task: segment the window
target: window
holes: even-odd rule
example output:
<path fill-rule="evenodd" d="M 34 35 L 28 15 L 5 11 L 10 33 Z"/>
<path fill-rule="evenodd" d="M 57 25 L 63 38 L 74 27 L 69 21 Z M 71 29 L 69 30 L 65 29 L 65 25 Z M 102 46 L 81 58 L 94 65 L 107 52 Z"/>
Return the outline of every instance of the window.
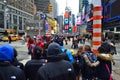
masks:
<path fill-rule="evenodd" d="M 15 15 L 13 15 L 13 20 L 14 24 L 18 25 L 17 24 L 17 16 Z"/>
<path fill-rule="evenodd" d="M 22 30 L 22 17 L 19 17 L 19 30 Z"/>
<path fill-rule="evenodd" d="M 0 28 L 4 28 L 4 13 L 2 12 L 0 12 Z"/>

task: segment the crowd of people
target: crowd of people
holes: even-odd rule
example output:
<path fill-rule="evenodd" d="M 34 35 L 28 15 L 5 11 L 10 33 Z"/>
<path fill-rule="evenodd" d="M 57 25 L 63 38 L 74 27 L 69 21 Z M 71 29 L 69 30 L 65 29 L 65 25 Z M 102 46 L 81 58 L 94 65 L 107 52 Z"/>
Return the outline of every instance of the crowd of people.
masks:
<path fill-rule="evenodd" d="M 63 45 L 67 45 L 70 43 L 65 40 L 69 40 L 68 38 L 60 35 L 61 36 L 55 35 L 57 36 L 47 36 L 49 37 L 43 36 L 34 36 L 33 38 L 29 36 L 26 36 L 26 40 L 28 49 L 28 55 L 31 55 L 31 59 L 24 65 L 17 60 L 17 50 L 13 47 L 8 44 L 1 45 L 0 48 L 0 80 L 113 80 L 111 75 L 112 73 L 112 63 L 115 64 L 113 57 L 114 54 L 117 54 L 115 45 L 112 40 L 110 45 L 104 38 L 102 44 L 98 49 L 99 54 L 95 54 L 92 50 L 90 45 L 78 46 L 78 42 L 82 39 L 78 36 L 73 37 L 72 41 L 75 48 L 76 50 L 77 48 L 77 52 L 72 51 L 64 47 L 66 46 Z M 81 38 L 83 39 L 83 45 L 85 40 L 85 38 Z M 76 44 L 75 42 L 76 40 Z"/>

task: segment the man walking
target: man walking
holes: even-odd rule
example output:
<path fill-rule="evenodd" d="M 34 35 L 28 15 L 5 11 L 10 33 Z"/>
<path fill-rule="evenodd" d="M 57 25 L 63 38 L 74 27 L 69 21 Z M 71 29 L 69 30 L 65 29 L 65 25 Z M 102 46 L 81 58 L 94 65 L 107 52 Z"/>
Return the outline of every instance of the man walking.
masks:
<path fill-rule="evenodd" d="M 66 61 L 64 60 L 64 56 L 62 55 L 64 55 L 61 50 L 60 45 L 56 43 L 51 43 L 48 47 L 47 57 L 48 61 L 48 63 L 40 68 L 38 71 L 37 80 L 75 80 L 75 76 L 72 64 L 68 61 Z"/>

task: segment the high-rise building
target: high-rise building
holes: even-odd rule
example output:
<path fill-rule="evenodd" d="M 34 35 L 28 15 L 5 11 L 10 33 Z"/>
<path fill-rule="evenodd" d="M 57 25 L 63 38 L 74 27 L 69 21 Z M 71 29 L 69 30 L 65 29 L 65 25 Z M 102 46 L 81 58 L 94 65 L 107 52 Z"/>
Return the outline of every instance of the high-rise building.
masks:
<path fill-rule="evenodd" d="M 19 33 L 22 33 L 26 31 L 27 24 L 26 26 L 26 24 L 33 20 L 34 6 L 34 0 L 0 0 L 0 20 L 1 18 L 0 22 L 0 26 L 1 24 L 0 29 L 0 33 L 1 31 L 3 32 L 7 29 L 14 29 L 15 27 L 17 34 Z"/>
<path fill-rule="evenodd" d="M 52 18 L 56 18 L 57 16 L 57 4 L 56 0 L 50 0 L 50 2 L 52 5 L 52 12 L 48 14 L 50 14 Z"/>
<path fill-rule="evenodd" d="M 12 6 L 23 11 L 27 12 L 31 14 L 33 14 L 34 6 L 34 0 L 17 0 L 15 3 L 15 0 L 8 0 L 7 4 Z"/>
<path fill-rule="evenodd" d="M 53 18 L 51 19 L 57 18 L 57 4 L 56 0 L 50 0 L 50 4 L 52 5 L 52 11 L 48 13 L 47 12 L 47 16 Z"/>
<path fill-rule="evenodd" d="M 48 13 L 48 6 L 50 2 L 50 0 L 34 0 L 34 2 L 37 8 L 38 9 L 36 10 L 44 13 Z"/>
<path fill-rule="evenodd" d="M 64 28 L 63 23 L 64 19 L 63 21 L 63 15 L 59 15 L 61 16 L 57 16 L 58 28 L 59 29 L 58 33 L 59 33 L 63 32 Z"/>
<path fill-rule="evenodd" d="M 83 11 L 82 10 L 82 5 L 81 5 L 83 0 L 79 0 L 79 12 Z"/>

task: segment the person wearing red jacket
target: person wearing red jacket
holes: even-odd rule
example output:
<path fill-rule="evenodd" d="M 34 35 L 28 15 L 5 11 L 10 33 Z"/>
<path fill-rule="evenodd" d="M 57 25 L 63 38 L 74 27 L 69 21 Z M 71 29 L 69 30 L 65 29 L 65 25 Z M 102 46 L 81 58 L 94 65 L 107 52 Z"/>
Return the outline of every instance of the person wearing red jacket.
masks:
<path fill-rule="evenodd" d="M 33 43 L 34 45 L 34 40 L 31 38 L 29 38 L 27 44 L 28 50 L 28 54 L 31 54 L 31 47 Z"/>
<path fill-rule="evenodd" d="M 36 44 L 38 46 L 42 48 L 43 50 L 44 46 L 44 42 L 40 39 L 37 39 Z"/>

